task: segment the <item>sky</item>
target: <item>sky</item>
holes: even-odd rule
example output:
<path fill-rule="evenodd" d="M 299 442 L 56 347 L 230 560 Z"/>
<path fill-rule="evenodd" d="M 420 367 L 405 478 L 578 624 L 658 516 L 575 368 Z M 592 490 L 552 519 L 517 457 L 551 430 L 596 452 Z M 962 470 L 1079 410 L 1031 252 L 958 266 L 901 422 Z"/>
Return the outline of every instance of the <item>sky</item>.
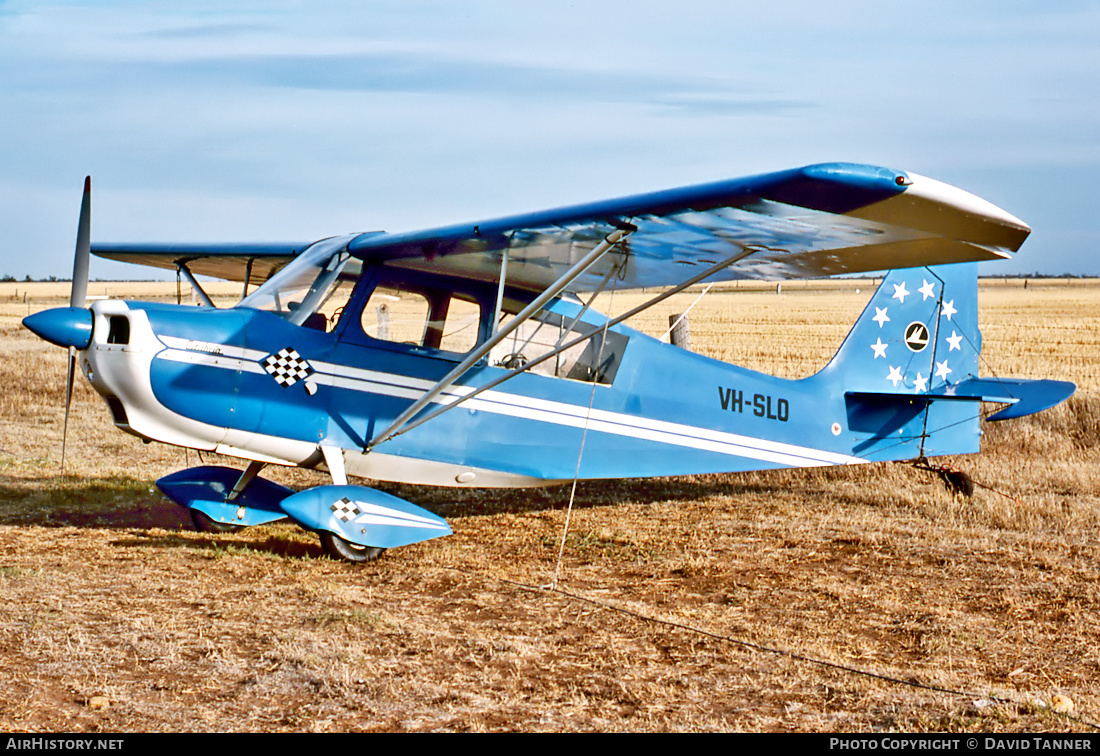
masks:
<path fill-rule="evenodd" d="M 305 241 L 348 232 L 428 228 L 831 161 L 870 163 L 933 177 L 975 193 L 1025 220 L 1034 231 L 1014 261 L 982 265 L 983 274 L 1100 274 L 1094 215 L 1100 157 L 1100 4 L 1087 1 L 769 2 L 477 0 L 195 2 L 0 0 L 0 275 L 70 277 L 83 176 L 93 175 L 93 242 Z M 149 270 L 93 258 L 92 278 L 153 278 Z"/>

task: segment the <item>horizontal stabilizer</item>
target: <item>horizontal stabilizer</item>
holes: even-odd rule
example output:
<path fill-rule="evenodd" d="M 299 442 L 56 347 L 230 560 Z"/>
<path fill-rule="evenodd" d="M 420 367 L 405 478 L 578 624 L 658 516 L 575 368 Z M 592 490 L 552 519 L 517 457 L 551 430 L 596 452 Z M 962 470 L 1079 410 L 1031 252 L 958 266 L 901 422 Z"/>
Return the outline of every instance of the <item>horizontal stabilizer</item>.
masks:
<path fill-rule="evenodd" d="M 970 378 L 950 386 L 946 386 L 931 392 L 930 396 L 940 399 L 979 399 L 986 402 L 1003 402 L 1011 404 L 986 419 L 992 421 L 1004 420 L 1030 415 L 1050 408 L 1069 398 L 1075 392 L 1076 386 L 1070 382 L 1042 379 L 1038 380 L 990 378 Z"/>
<path fill-rule="evenodd" d="M 954 384 L 941 386 L 925 394 L 913 396 L 906 396 L 885 392 L 872 392 L 850 391 L 846 393 L 850 407 L 858 407 L 864 415 L 868 407 L 889 407 L 892 413 L 904 413 L 901 408 L 905 407 L 908 415 L 915 415 L 934 401 L 976 401 L 996 403 L 1009 403 L 1006 407 L 985 419 L 995 421 L 1021 417 L 1037 413 L 1055 406 L 1067 399 L 1075 392 L 1076 386 L 1070 382 L 1042 379 L 969 378 Z"/>

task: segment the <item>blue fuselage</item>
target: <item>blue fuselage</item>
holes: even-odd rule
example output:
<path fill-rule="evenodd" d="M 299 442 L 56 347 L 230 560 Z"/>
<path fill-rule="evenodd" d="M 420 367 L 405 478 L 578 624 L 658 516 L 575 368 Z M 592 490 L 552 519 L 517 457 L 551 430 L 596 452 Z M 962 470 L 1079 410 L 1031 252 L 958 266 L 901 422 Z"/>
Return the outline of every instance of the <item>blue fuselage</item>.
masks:
<path fill-rule="evenodd" d="M 581 478 L 639 477 L 842 464 L 920 456 L 927 412 L 891 413 L 888 436 L 880 423 L 852 422 L 853 407 L 843 388 L 822 374 L 801 380 L 784 380 L 724 363 L 666 344 L 620 325 L 611 330 L 619 336 L 616 371 L 610 384 L 524 373 L 363 454 L 369 439 L 454 366 L 461 356 L 420 346 L 375 340 L 348 326 L 325 332 L 291 324 L 275 314 L 240 308 L 221 310 L 127 302 L 130 312 L 144 314 L 156 339 L 149 362 L 149 389 L 164 410 L 209 429 L 199 448 L 227 447 L 239 455 L 317 467 L 319 445 L 336 446 L 349 451 L 349 471 L 357 473 L 356 456 L 380 460 L 361 472 L 371 477 L 454 485 L 530 485 L 572 478 L 578 467 Z M 442 394 L 431 411 L 508 371 L 483 363 Z M 975 450 L 977 433 L 952 434 L 952 448 L 923 453 L 955 453 Z M 579 307 L 560 300 L 551 308 L 571 317 Z M 423 461 L 429 468 L 380 462 Z M 120 392 L 98 385 L 102 393 L 116 397 Z M 130 422 L 133 432 L 157 437 Z"/>

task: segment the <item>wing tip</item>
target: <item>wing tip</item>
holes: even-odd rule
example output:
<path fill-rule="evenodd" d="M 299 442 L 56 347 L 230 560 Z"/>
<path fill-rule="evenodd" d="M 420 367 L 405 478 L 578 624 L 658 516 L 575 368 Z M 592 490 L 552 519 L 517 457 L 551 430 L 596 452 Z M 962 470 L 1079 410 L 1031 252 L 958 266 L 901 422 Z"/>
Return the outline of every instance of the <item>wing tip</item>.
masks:
<path fill-rule="evenodd" d="M 953 208 L 968 214 L 979 216 L 991 222 L 1014 229 L 1027 235 L 1033 230 L 1022 220 L 989 201 L 967 191 L 946 183 L 915 173 L 908 173 L 912 183 L 906 190 L 907 193 Z"/>

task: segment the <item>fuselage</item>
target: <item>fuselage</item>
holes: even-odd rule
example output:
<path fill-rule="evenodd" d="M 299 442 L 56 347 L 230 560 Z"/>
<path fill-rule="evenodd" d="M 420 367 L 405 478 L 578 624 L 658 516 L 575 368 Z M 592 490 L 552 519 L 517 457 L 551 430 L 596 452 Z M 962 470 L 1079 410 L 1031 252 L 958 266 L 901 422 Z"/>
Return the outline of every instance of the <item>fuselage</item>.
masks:
<path fill-rule="evenodd" d="M 81 354 L 81 364 L 96 390 L 107 399 L 117 426 L 143 438 L 267 462 L 324 469 L 322 445 L 344 449 L 348 473 L 376 479 L 449 486 L 533 486 L 580 478 L 640 477 L 845 464 L 920 456 L 927 420 L 921 413 L 902 419 L 885 439 L 878 427 L 853 427 L 851 402 L 840 383 L 825 374 L 789 381 L 731 365 L 666 344 L 619 324 L 589 343 L 587 355 L 578 354 L 568 371 L 524 372 L 413 429 L 365 451 L 372 437 L 460 362 L 460 352 L 372 337 L 362 327 L 369 293 L 355 293 L 331 331 L 294 324 L 278 314 L 247 308 L 217 309 L 118 301 L 95 302 L 93 342 Z M 490 357 L 441 394 L 425 412 L 436 409 L 509 372 L 501 354 Z M 576 302 L 557 300 L 542 319 L 564 329 L 582 309 Z M 935 454 L 976 451 L 976 432 L 960 438 Z M 605 318 L 589 310 L 574 330 L 598 329 Z M 483 321 L 477 325 L 482 338 L 493 324 Z"/>

